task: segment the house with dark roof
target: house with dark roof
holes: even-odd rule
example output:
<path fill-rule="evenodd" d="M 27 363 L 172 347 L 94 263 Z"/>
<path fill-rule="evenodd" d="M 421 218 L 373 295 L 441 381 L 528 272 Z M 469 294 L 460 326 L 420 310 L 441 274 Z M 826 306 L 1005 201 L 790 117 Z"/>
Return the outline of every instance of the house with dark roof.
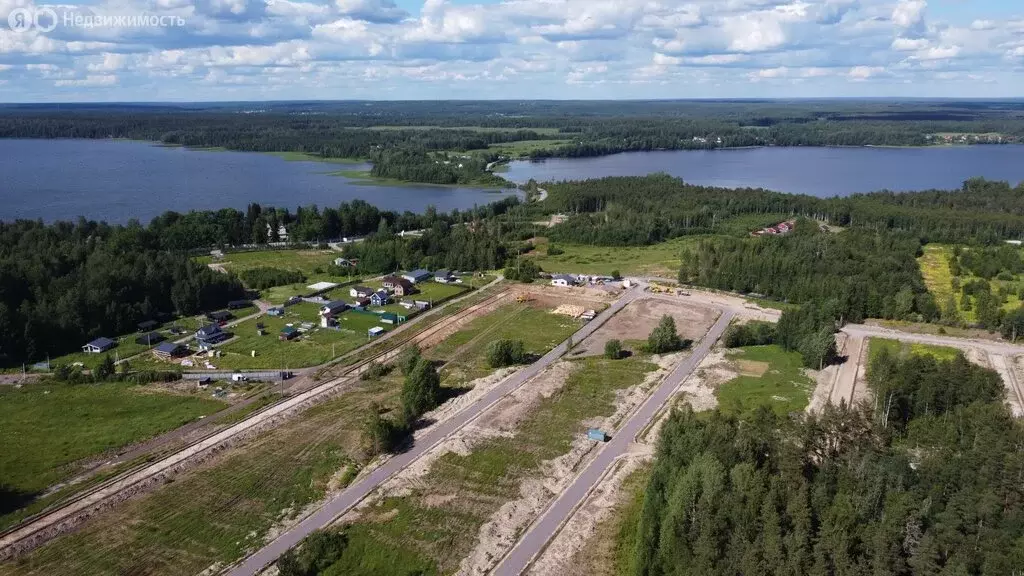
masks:
<path fill-rule="evenodd" d="M 284 341 L 289 341 L 299 336 L 299 332 L 298 329 L 292 326 L 285 326 L 280 330 L 279 340 Z"/>
<path fill-rule="evenodd" d="M 382 279 L 382 286 L 386 289 L 391 290 L 395 295 L 400 297 L 412 294 L 416 290 L 411 282 L 405 278 L 393 276 L 388 276 Z"/>
<path fill-rule="evenodd" d="M 210 345 L 221 342 L 231 337 L 231 334 L 223 331 L 219 325 L 215 324 L 211 324 L 201 328 L 196 333 L 196 338 L 201 344 Z"/>
<path fill-rule="evenodd" d="M 241 309 L 248 308 L 252 306 L 252 302 L 248 300 L 235 300 L 228 303 L 228 308 L 233 310 L 237 309 Z"/>
<path fill-rule="evenodd" d="M 153 349 L 153 353 L 157 356 L 166 359 L 181 357 L 187 354 L 188 348 L 184 345 L 172 342 L 165 342 L 160 344 Z"/>
<path fill-rule="evenodd" d="M 374 290 L 370 288 L 363 286 L 353 286 L 350 290 L 350 296 L 353 298 L 369 298 L 373 294 Z"/>
<path fill-rule="evenodd" d="M 402 275 L 402 278 L 406 279 L 414 284 L 424 282 L 432 278 L 433 275 L 428 271 L 423 269 L 418 269 L 406 273 Z"/>
<path fill-rule="evenodd" d="M 442 283 L 447 283 L 451 282 L 454 278 L 452 272 L 448 270 L 442 269 L 443 270 L 438 270 L 433 273 L 433 278 L 435 282 Z"/>
<path fill-rule="evenodd" d="M 321 316 L 328 315 L 337 315 L 342 313 L 349 308 L 347 303 L 343 301 L 331 301 L 322 306 L 320 312 Z"/>
<path fill-rule="evenodd" d="M 135 343 L 146 346 L 152 346 L 165 340 L 165 337 L 161 334 L 157 332 L 151 332 L 139 336 L 135 339 Z"/>
<path fill-rule="evenodd" d="M 552 276 L 551 284 L 555 286 L 564 287 L 569 287 L 577 285 L 577 278 L 573 276 L 565 274 L 557 274 Z"/>
<path fill-rule="evenodd" d="M 141 322 L 137 325 L 139 332 L 148 332 L 152 331 L 161 325 L 157 321 L 151 320 Z"/>
<path fill-rule="evenodd" d="M 100 337 L 88 343 L 82 347 L 83 352 L 88 353 L 102 353 L 108 351 L 116 346 L 116 342 L 108 338 Z"/>
<path fill-rule="evenodd" d="M 382 306 L 387 305 L 390 301 L 390 295 L 385 290 L 381 290 L 374 293 L 370 296 L 371 305 L 376 306 Z"/>
<path fill-rule="evenodd" d="M 222 323 L 234 317 L 230 312 L 226 311 L 217 311 L 206 314 L 207 319 L 213 322 Z"/>

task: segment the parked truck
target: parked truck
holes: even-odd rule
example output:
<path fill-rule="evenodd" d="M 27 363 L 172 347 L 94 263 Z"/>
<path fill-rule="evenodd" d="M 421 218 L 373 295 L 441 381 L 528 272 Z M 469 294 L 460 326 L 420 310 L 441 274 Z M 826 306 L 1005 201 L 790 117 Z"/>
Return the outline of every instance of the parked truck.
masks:
<path fill-rule="evenodd" d="M 607 442 L 609 438 L 608 434 L 601 430 L 594 428 L 588 429 L 588 438 L 595 441 L 600 442 Z"/>

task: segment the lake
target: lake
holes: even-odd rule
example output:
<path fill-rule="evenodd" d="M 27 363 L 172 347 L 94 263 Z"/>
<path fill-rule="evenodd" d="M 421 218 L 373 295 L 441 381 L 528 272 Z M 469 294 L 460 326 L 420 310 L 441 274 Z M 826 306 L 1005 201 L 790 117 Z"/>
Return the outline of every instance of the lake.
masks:
<path fill-rule="evenodd" d="M 512 162 L 501 176 L 521 184 L 532 178 L 539 182 L 596 178 L 610 176 L 638 176 L 663 171 L 693 184 L 734 188 L 743 187 L 759 188 L 824 197 L 840 196 L 886 189 L 896 191 L 959 188 L 963 181 L 975 176 L 1008 181 L 1015 185 L 1024 179 L 1024 145 L 964 146 L 917 148 L 873 148 L 772 147 L 730 150 L 633 152 L 593 158 L 551 159 L 539 162 L 521 161 Z"/>
<path fill-rule="evenodd" d="M 142 142 L 102 140 L 0 140 L 0 220 L 26 219 L 73 220 L 80 216 L 119 224 L 136 217 L 144 223 L 165 211 L 212 210 L 229 207 L 244 209 L 250 202 L 293 209 L 300 205 L 334 206 L 359 198 L 386 210 L 422 212 L 429 204 L 444 212 L 487 204 L 517 192 L 423 185 L 393 186 L 361 185 L 348 178 L 327 174 L 340 169 L 368 170 L 368 165 L 345 165 L 317 162 L 291 162 L 269 154 L 193 150 L 158 146 Z"/>

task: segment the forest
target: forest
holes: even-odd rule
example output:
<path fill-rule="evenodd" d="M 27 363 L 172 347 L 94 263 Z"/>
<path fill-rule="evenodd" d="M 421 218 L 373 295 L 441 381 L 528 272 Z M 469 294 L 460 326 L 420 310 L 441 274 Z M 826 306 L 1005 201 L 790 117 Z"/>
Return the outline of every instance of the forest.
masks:
<path fill-rule="evenodd" d="M 15 366 L 74 351 L 93 338 L 133 332 L 139 322 L 174 315 L 188 315 L 224 307 L 228 301 L 244 296 L 243 286 L 236 278 L 214 272 L 196 263 L 185 254 L 164 249 L 155 230 L 136 225 L 113 227 L 93 222 L 63 223 L 47 226 L 27 220 L 0 224 L 0 366 Z"/>
<path fill-rule="evenodd" d="M 253 152 L 298 152 L 330 158 L 359 158 L 381 164 L 377 175 L 412 181 L 451 184 L 492 180 L 482 167 L 499 157 L 487 148 L 498 143 L 551 140 L 553 144 L 530 151 L 534 158 L 594 156 L 629 151 L 720 148 L 752 146 L 852 146 L 875 145 L 923 146 L 935 143 L 936 133 L 985 135 L 977 143 L 1010 143 L 1024 139 L 1020 102 L 1010 101 L 761 100 L 677 101 L 562 102 L 508 101 L 390 102 L 295 102 L 255 104 L 109 105 L 0 105 L 0 138 L 123 138 L 194 147 L 214 147 Z M 422 161 L 429 152 L 475 152 L 476 163 L 461 172 Z"/>
<path fill-rule="evenodd" d="M 903 359 L 884 357 L 872 366 L 869 380 L 882 407 L 829 408 L 817 414 L 778 416 L 767 408 L 731 417 L 718 412 L 699 417 L 688 409 L 674 412 L 663 428 L 630 559 L 630 571 L 634 576 L 742 574 L 785 575 L 871 574 L 899 576 L 941 574 L 1016 574 L 1024 563 L 1024 451 L 1024 428 L 1004 407 L 999 376 L 960 357 L 946 362 L 914 356 Z"/>
<path fill-rule="evenodd" d="M 841 198 L 820 198 L 767 191 L 762 189 L 731 189 L 691 185 L 677 178 L 662 174 L 643 177 L 614 177 L 549 185 L 548 207 L 553 211 L 578 215 L 550 231 L 551 240 L 598 245 L 642 245 L 655 243 L 681 236 L 716 232 L 722 223 L 743 215 L 779 215 L 804 216 L 834 225 L 908 233 L 925 242 L 992 244 L 1024 237 L 1024 184 L 1012 188 L 1008 183 L 976 179 L 967 180 L 958 190 L 859 194 Z"/>

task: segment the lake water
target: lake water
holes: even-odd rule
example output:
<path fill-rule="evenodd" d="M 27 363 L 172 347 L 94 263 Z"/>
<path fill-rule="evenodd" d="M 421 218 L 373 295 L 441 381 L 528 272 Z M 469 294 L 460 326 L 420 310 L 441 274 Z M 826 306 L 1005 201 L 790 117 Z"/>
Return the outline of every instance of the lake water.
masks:
<path fill-rule="evenodd" d="M 515 192 L 422 185 L 398 186 L 357 185 L 351 179 L 327 174 L 340 169 L 369 169 L 366 165 L 340 165 L 316 162 L 290 162 L 268 154 L 201 151 L 162 147 L 140 142 L 98 140 L 0 140 L 0 220 L 23 218 L 48 221 L 75 219 L 79 216 L 121 224 L 134 216 L 144 223 L 165 211 L 213 210 L 228 207 L 243 209 L 251 202 L 293 209 L 300 205 L 336 206 L 344 201 L 363 199 L 385 210 L 422 212 L 429 204 L 443 212 L 491 203 Z"/>
<path fill-rule="evenodd" d="M 1015 185 L 1024 179 L 1024 145 L 916 148 L 850 148 L 780 147 L 731 150 L 639 152 L 592 158 L 568 159 L 551 159 L 539 162 L 519 161 L 510 164 L 504 177 L 521 184 L 532 178 L 539 182 L 584 179 L 611 176 L 636 176 L 659 172 L 665 172 L 696 185 L 759 188 L 824 197 L 882 190 L 902 191 L 932 189 L 957 189 L 965 179 L 980 176 L 993 180 L 1006 180 Z"/>

